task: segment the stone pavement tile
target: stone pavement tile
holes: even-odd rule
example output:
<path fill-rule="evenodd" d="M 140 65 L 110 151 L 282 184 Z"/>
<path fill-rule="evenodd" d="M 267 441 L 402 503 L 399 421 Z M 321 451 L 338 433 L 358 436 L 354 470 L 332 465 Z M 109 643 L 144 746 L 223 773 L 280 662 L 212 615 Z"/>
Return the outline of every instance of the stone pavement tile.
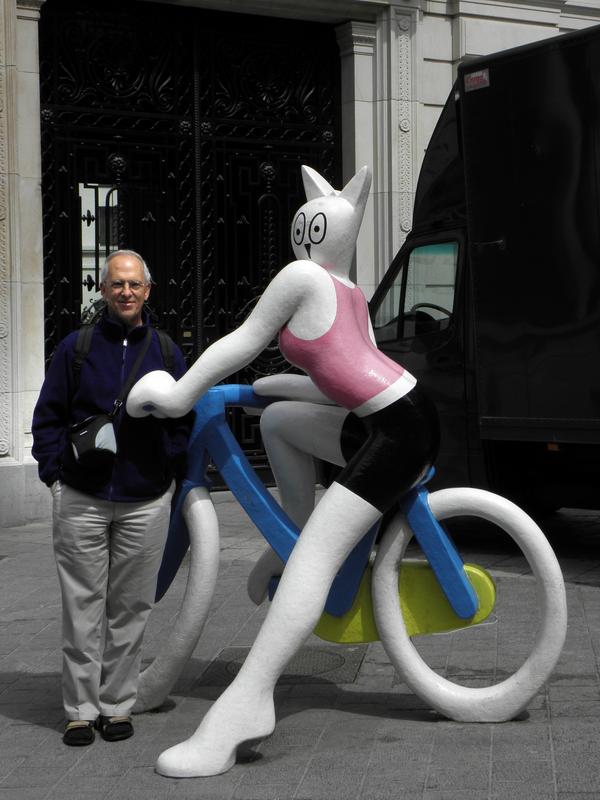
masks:
<path fill-rule="evenodd" d="M 510 763 L 516 760 L 532 759 L 537 760 L 548 760 L 551 756 L 552 745 L 550 735 L 550 726 L 546 723 L 532 722 L 528 720 L 524 722 L 509 722 L 493 726 L 492 735 L 491 750 L 494 763 L 499 762 L 506 762 Z"/>
<path fill-rule="evenodd" d="M 57 735 L 53 730 L 35 724 L 14 723 L 10 724 L 3 724 L 0 728 L 0 757 L 13 759 L 13 765 L 16 759 L 29 757 L 42 747 L 48 747 L 48 739 Z"/>
<path fill-rule="evenodd" d="M 359 796 L 361 800 L 422 800 L 423 796 L 422 790 L 411 789 L 406 787 L 402 781 L 384 780 L 380 780 L 377 782 L 367 783 L 363 786 Z"/>
<path fill-rule="evenodd" d="M 380 718 L 380 725 L 377 735 L 377 741 L 399 746 L 400 745 L 422 749 L 433 744 L 440 718 L 430 717 L 426 718 L 420 717 L 410 718 L 402 716 L 394 718 L 392 713 Z"/>
<path fill-rule="evenodd" d="M 423 720 L 429 719 L 434 720 L 437 716 L 424 701 L 402 684 L 394 687 L 392 692 L 385 692 L 366 691 L 363 686 L 350 685 L 344 686 L 338 696 L 337 704 L 340 709 L 350 710 L 354 707 L 370 708 L 372 714 L 382 716 L 408 720 L 417 718 Z"/>
<path fill-rule="evenodd" d="M 550 760 L 536 760 L 529 757 L 519 759 L 503 760 L 493 759 L 491 774 L 492 788 L 496 789 L 509 784 L 518 783 L 536 787 L 541 787 L 549 790 L 553 786 L 554 776 L 554 763 Z"/>
<path fill-rule="evenodd" d="M 147 800 L 151 799 L 161 800 L 169 798 L 173 795 L 177 781 L 158 775 L 153 768 L 141 767 L 135 765 L 125 772 L 105 795 L 106 800 L 122 800 L 126 798 L 130 800 Z"/>
<path fill-rule="evenodd" d="M 30 619 L 32 620 L 18 620 L 4 621 L 0 622 L 0 635 L 4 638 L 13 635 L 21 639 L 37 634 L 47 626 L 54 623 L 52 620 Z"/>
<path fill-rule="evenodd" d="M 313 747 L 317 740 L 321 740 L 323 733 L 335 716 L 331 710 L 312 707 L 306 707 L 301 710 L 287 712 L 288 706 L 284 703 L 277 705 L 277 726 L 269 741 L 276 741 L 279 745 L 289 747 Z"/>
<path fill-rule="evenodd" d="M 381 660 L 377 654 L 374 659 L 370 655 L 370 650 L 368 649 L 363 659 L 361 666 L 361 676 L 384 676 L 392 678 L 394 673 L 394 667 L 386 656 L 385 660 Z"/>
<path fill-rule="evenodd" d="M 362 689 L 365 693 L 371 693 L 390 692 L 394 686 L 395 674 L 394 669 L 391 664 L 387 669 L 380 667 L 376 669 L 370 669 L 368 664 L 366 667 L 361 666 L 360 670 L 352 686 Z"/>
<path fill-rule="evenodd" d="M 512 785 L 508 785 L 503 789 L 495 789 L 490 796 L 490 800 L 556 800 L 556 793 L 554 787 L 547 789 L 540 789 L 537 787 L 530 788 L 527 784 L 516 784 Z"/>
<path fill-rule="evenodd" d="M 17 766 L 0 780 L 0 788 L 11 788 L 16 791 L 22 788 L 51 787 L 63 778 L 65 774 L 77 763 L 77 759 L 62 758 L 55 758 L 52 763 L 45 763 L 37 757 L 33 758 L 20 760 Z"/>
<path fill-rule="evenodd" d="M 600 752 L 600 725 L 598 720 L 594 718 L 587 718 L 576 720 L 560 718 L 552 721 L 552 735 L 555 751 L 559 754 L 569 754 L 573 752 Z"/>
<path fill-rule="evenodd" d="M 276 712 L 278 720 L 288 716 L 300 714 L 307 711 L 319 710 L 325 713 L 337 708 L 339 702 L 341 687 L 328 683 L 321 683 L 317 684 L 303 683 L 295 686 L 291 685 L 285 687 L 291 690 L 289 694 L 276 700 Z"/>
<path fill-rule="evenodd" d="M 7 656 L 0 658 L 0 674 L 7 674 L 11 676 L 15 674 L 19 677 L 31 676 L 40 674 L 48 676 L 57 673 L 61 658 L 59 650 L 45 649 L 35 649 L 26 645 L 20 646 Z"/>
<path fill-rule="evenodd" d="M 332 702 L 336 702 L 338 696 L 343 691 L 342 687 L 336 684 L 326 683 L 301 683 L 294 685 L 277 686 L 277 691 L 281 692 L 279 699 L 280 703 L 297 700 L 310 703 L 312 699 L 317 703 L 323 698 L 329 698 Z"/>
<path fill-rule="evenodd" d="M 372 761 L 364 778 L 362 793 L 374 795 L 376 789 L 386 782 L 401 787 L 405 791 L 415 792 L 422 791 L 427 782 L 428 772 L 428 764 L 427 757 L 423 760 L 415 757 L 411 758 L 407 754 L 397 753 L 387 753 L 388 764 L 384 765 L 381 760 Z"/>
<path fill-rule="evenodd" d="M 239 783 L 234 792 L 231 800 L 291 800 L 294 796 L 294 787 L 284 780 L 270 783 L 262 783 L 259 785 L 248 785 L 243 781 Z"/>
<path fill-rule="evenodd" d="M 253 760 L 238 764 L 226 775 L 214 778 L 176 781 L 155 775 L 152 768 L 159 751 L 190 735 L 222 687 L 195 686 L 192 696 L 188 689 L 224 647 L 251 643 L 232 641 L 258 612 L 245 600 L 244 583 L 250 564 L 263 547 L 252 543 L 252 533 L 235 541 L 236 525 L 233 513 L 224 562 L 224 582 L 215 600 L 216 622 L 208 623 L 175 700 L 178 705 L 168 713 L 140 716 L 124 760 L 110 744 L 99 741 L 79 761 L 72 752 L 61 762 L 65 749 L 60 737 L 62 718 L 58 698 L 44 704 L 43 695 L 55 692 L 59 681 L 58 651 L 49 647 L 58 629 L 59 603 L 50 548 L 45 546 L 42 558 L 47 559 L 48 581 L 31 581 L 21 595 L 18 586 L 5 596 L 11 610 L 0 614 L 0 634 L 23 636 L 17 655 L 0 658 L 0 758 L 12 758 L 12 775 L 25 754 L 31 764 L 32 752 L 23 750 L 30 732 L 36 753 L 47 757 L 46 781 L 53 780 L 56 759 L 65 765 L 55 784 L 65 790 L 48 792 L 48 786 L 8 786 L 0 780 L 0 800 L 71 800 L 89 775 L 92 800 L 105 800 L 98 782 L 102 777 L 108 785 L 131 772 L 140 786 L 139 796 L 159 800 L 167 797 L 250 800 L 310 800 L 324 796 L 356 797 L 386 800 L 456 800 L 591 800 L 600 797 L 596 768 L 600 749 L 600 716 L 596 710 L 586 715 L 577 710 L 578 704 L 589 707 L 599 700 L 598 665 L 594 649 L 600 629 L 600 593 L 596 586 L 568 587 L 572 621 L 567 648 L 547 692 L 541 692 L 530 705 L 528 721 L 491 726 L 462 726 L 442 720 L 396 679 L 393 692 L 377 681 L 392 669 L 380 643 L 370 644 L 355 684 L 299 684 L 285 687 L 276 704 L 281 721 L 274 736 L 257 747 Z M 558 794 L 527 778 L 538 762 L 544 762 L 551 743 L 555 747 Z M 178 607 L 178 597 L 166 598 L 171 607 L 159 607 L 146 652 L 155 652 Z M 473 770 L 485 757 L 494 783 L 468 789 L 469 775 L 459 785 L 461 756 Z M 424 778 L 416 792 L 405 784 L 423 776 L 421 756 L 432 751 L 431 769 L 448 779 L 423 792 Z M 310 791 L 313 759 L 321 754 L 333 758 L 315 792 Z M 526 630 L 516 637 L 499 635 L 499 642 L 525 653 L 529 642 Z M 354 773 L 355 745 L 362 724 L 366 728 L 361 756 L 370 760 Z M 344 725 L 351 719 L 349 734 L 351 763 L 344 761 Z M 349 791 L 343 793 L 334 783 L 341 772 Z M 449 650 L 436 646 L 430 652 L 441 659 Z M 321 733 L 328 731 L 326 751 L 320 753 Z M 122 775 L 106 774 L 114 761 Z M 126 800 L 138 790 L 127 783 Z M 45 576 L 43 565 L 36 564 L 36 573 Z M 518 780 L 510 763 L 517 761 Z M 0 597 L 2 592 L 2 564 L 0 560 Z M 176 587 L 181 597 L 184 581 Z M 493 729 L 492 743 L 485 736 Z"/>
<path fill-rule="evenodd" d="M 227 774 L 206 778 L 179 779 L 171 779 L 156 775 L 157 781 L 151 793 L 146 787 L 146 794 L 138 795 L 141 800 L 188 800 L 231 800 L 243 774 L 243 770 L 248 768 L 244 765 L 240 766 L 236 765 Z M 116 796 L 110 800 L 120 800 Z"/>
<path fill-rule="evenodd" d="M 567 753 L 563 751 L 557 750 L 556 754 L 557 774 L 556 783 L 559 792 L 595 792 L 596 796 L 600 796 L 600 772 L 598 768 L 598 750 L 585 749 L 581 748 Z"/>
<path fill-rule="evenodd" d="M 434 791 L 426 790 L 422 796 L 422 800 L 496 800 L 491 796 L 487 790 L 466 790 L 446 789 L 448 790 Z M 521 797 L 514 796 L 509 800 L 525 800 L 525 796 Z M 400 796 L 400 800 L 404 800 L 403 796 Z M 530 800 L 529 795 L 526 800 Z"/>
<path fill-rule="evenodd" d="M 438 792 L 433 792 L 427 791 L 423 793 L 422 800 L 495 800 L 495 798 L 491 797 L 487 791 L 474 790 L 468 789 L 465 791 L 458 791 L 455 789 Z M 524 800 L 524 798 L 511 797 L 511 800 Z"/>
<path fill-rule="evenodd" d="M 40 787 L 19 788 L 17 791 L 13 788 L 3 788 L 0 784 L 0 800 L 45 800 L 48 793 L 48 786 Z"/>
<path fill-rule="evenodd" d="M 447 730 L 436 736 L 434 745 L 431 752 L 431 759 L 426 787 L 427 790 L 441 790 L 451 788 L 484 790 L 488 787 L 490 771 L 489 764 L 490 757 L 489 726 L 476 726 L 481 738 L 470 741 L 474 733 L 465 736 L 464 726 L 457 726 L 455 732 Z"/>
<path fill-rule="evenodd" d="M 25 761 L 25 757 L 17 758 L 11 757 L 6 753 L 0 754 L 0 786 L 3 780 L 16 768 L 17 768 Z"/>
<path fill-rule="evenodd" d="M 241 783 L 249 787 L 259 788 L 264 784 L 270 784 L 282 782 L 286 782 L 290 793 L 299 785 L 307 771 L 315 751 L 315 747 L 305 746 L 297 746 L 293 747 L 278 743 L 274 736 L 252 750 L 239 748 L 237 759 L 237 767 Z"/>
<path fill-rule="evenodd" d="M 552 701 L 552 714 L 553 718 L 562 717 L 572 717 L 578 719 L 585 717 L 593 717 L 596 719 L 600 719 L 600 700 L 593 701 L 584 699 L 580 700 L 573 699 L 569 701 Z"/>
<path fill-rule="evenodd" d="M 439 791 L 443 789 L 477 790 L 486 791 L 489 783 L 489 766 L 486 759 L 473 758 L 467 757 L 454 760 L 450 763 L 440 764 L 433 758 L 428 775 L 426 787 L 428 791 L 435 790 Z"/>
<path fill-rule="evenodd" d="M 353 714 L 346 712 L 341 715 L 332 713 L 328 724 L 323 731 L 318 743 L 320 751 L 327 752 L 359 750 L 364 749 L 365 745 L 374 741 L 381 726 L 379 717 L 362 714 Z"/>
<path fill-rule="evenodd" d="M 310 800 L 353 800 L 360 797 L 361 788 L 369 761 L 369 747 L 367 746 L 361 751 L 353 751 L 347 754 L 337 751 L 330 753 L 316 752 L 310 760 L 305 775 L 296 792 L 296 798 L 310 798 Z"/>
<path fill-rule="evenodd" d="M 62 706 L 57 702 L 60 695 L 60 684 L 59 680 L 52 681 L 46 685 L 41 680 L 39 686 L 30 686 L 30 680 L 18 680 L 10 686 L 8 690 L 0 693 L 0 711 L 7 713 L 9 707 L 16 705 L 19 709 L 32 709 L 41 708 L 49 710 L 51 709 L 62 710 Z M 58 698 L 50 707 L 49 698 Z"/>
<path fill-rule="evenodd" d="M 592 685 L 596 683 L 598 679 L 597 672 L 597 664 L 595 658 L 589 657 L 584 664 L 579 661 L 579 653 L 575 652 L 563 652 L 555 670 L 549 681 L 551 685 L 561 684 L 580 685 Z"/>
<path fill-rule="evenodd" d="M 80 800 L 84 798 L 88 800 L 104 800 L 116 788 L 120 785 L 123 776 L 103 776 L 90 780 L 89 776 L 81 775 L 78 770 L 74 770 L 54 785 L 43 800 Z"/>
<path fill-rule="evenodd" d="M 598 796 L 598 792 L 559 792 L 556 796 L 556 800 L 597 800 Z"/>
<path fill-rule="evenodd" d="M 41 726 L 46 728 L 57 729 L 63 721 L 64 717 L 62 707 L 56 702 L 57 698 L 52 697 L 44 704 L 42 700 L 36 705 L 24 705 L 15 701 L 8 703 L 0 704 L 0 717 L 7 721 L 26 724 L 28 723 Z"/>
<path fill-rule="evenodd" d="M 59 672 L 48 673 L 38 672 L 33 673 L 29 672 L 22 673 L 18 672 L 12 673 L 1 673 L 7 682 L 6 686 L 11 688 L 4 692 L 7 699 L 14 693 L 44 691 L 48 697 L 53 694 L 60 685 L 61 677 Z M 0 694 L 0 703 L 3 703 L 3 698 Z"/>
<path fill-rule="evenodd" d="M 106 777 L 118 777 L 124 775 L 129 769 L 132 764 L 153 769 L 156 759 L 148 749 L 143 736 L 138 731 L 133 738 L 119 742 L 105 742 L 97 735 L 95 744 L 86 749 L 86 756 L 77 767 L 78 773 L 95 780 Z"/>
<path fill-rule="evenodd" d="M 549 699 L 552 704 L 556 702 L 564 702 L 573 700 L 580 701 L 589 701 L 594 702 L 600 700 L 600 685 L 597 678 L 595 682 L 588 684 L 579 684 L 573 685 L 567 684 L 549 685 L 548 690 Z"/>

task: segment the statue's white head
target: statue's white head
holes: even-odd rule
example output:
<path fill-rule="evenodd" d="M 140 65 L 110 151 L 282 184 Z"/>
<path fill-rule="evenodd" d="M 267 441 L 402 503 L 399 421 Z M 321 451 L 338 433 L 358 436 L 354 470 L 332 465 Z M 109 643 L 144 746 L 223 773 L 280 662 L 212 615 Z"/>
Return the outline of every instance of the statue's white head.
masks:
<path fill-rule="evenodd" d="M 362 167 L 341 191 L 337 191 L 318 173 L 310 167 L 302 166 L 302 174 L 307 201 L 297 212 L 292 223 L 291 234 L 292 246 L 297 259 L 302 260 L 310 260 L 331 271 L 347 275 L 351 265 L 357 239 L 367 200 L 371 182 L 371 172 L 367 166 Z"/>

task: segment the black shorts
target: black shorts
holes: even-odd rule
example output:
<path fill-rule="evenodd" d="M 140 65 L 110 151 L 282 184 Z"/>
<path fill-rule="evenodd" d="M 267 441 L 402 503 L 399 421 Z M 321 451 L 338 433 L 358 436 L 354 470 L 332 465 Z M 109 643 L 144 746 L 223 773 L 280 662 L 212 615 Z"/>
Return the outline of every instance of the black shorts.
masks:
<path fill-rule="evenodd" d="M 335 480 L 371 504 L 383 513 L 389 509 L 401 495 L 408 491 L 433 465 L 439 449 L 440 432 L 437 411 L 433 403 L 418 385 L 408 393 L 390 405 L 368 416 L 358 417 L 351 413 L 345 418 L 341 438 L 342 453 L 348 462 Z"/>

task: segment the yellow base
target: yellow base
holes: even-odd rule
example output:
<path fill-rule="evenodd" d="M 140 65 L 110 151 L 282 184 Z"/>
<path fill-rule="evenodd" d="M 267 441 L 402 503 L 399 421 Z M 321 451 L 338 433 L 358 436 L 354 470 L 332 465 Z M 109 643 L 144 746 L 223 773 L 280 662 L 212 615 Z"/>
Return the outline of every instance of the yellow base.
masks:
<path fill-rule="evenodd" d="M 487 571 L 476 565 L 465 564 L 465 569 L 479 599 L 479 609 L 473 618 L 465 620 L 454 613 L 428 563 L 424 561 L 403 561 L 399 575 L 400 603 L 409 636 L 445 632 L 480 623 L 488 617 L 494 608 L 496 594 L 493 580 Z M 369 566 L 363 577 L 355 600 L 350 610 L 343 617 L 336 617 L 324 612 L 314 631 L 322 639 L 338 643 L 364 643 L 380 640 L 373 614 L 371 595 L 371 567 Z"/>

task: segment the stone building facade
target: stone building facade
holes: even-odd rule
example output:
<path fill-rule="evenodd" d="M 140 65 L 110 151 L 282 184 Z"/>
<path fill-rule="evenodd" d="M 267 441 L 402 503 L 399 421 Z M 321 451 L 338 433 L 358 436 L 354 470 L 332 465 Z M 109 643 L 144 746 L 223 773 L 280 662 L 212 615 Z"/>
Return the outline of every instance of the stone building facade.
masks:
<path fill-rule="evenodd" d="M 345 179 L 364 163 L 373 166 L 374 182 L 357 252 L 357 281 L 370 296 L 409 230 L 414 193 L 422 157 L 461 60 L 567 32 L 600 22 L 600 0 L 297 0 L 294 4 L 286 0 L 180 0 L 171 4 L 208 10 L 316 21 L 332 26 L 339 51 L 341 78 L 341 168 Z M 31 415 L 44 375 L 44 300 L 38 27 L 45 0 L 0 0 L 0 525 L 14 525 L 49 514 L 48 491 L 38 482 L 36 466 L 31 457 Z"/>

